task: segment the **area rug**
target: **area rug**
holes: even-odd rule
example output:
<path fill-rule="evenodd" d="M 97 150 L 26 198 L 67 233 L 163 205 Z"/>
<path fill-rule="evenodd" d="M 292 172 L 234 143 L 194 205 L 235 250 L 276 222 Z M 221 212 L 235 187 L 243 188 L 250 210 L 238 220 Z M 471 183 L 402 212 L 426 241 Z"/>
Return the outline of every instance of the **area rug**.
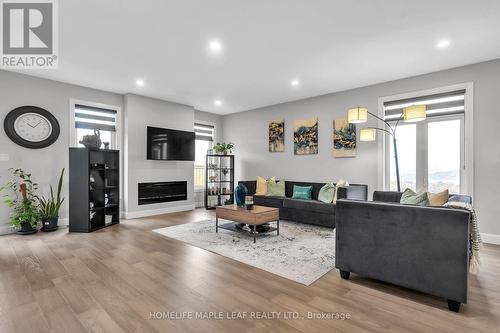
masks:
<path fill-rule="evenodd" d="M 280 221 L 280 236 L 273 232 L 259 236 L 255 245 L 251 236 L 245 233 L 235 232 L 219 228 L 219 233 L 215 233 L 215 221 L 206 220 L 204 221 L 184 224 L 152 230 L 157 233 L 233 259 L 305 285 L 309 285 L 334 268 L 335 234 L 333 229 L 285 221 Z M 227 221 L 220 220 L 221 225 Z"/>

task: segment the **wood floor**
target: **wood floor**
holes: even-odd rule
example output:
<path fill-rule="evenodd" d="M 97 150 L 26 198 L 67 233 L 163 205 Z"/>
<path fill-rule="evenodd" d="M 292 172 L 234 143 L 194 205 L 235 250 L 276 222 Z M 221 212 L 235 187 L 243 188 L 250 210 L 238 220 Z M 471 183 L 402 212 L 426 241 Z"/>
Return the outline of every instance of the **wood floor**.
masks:
<path fill-rule="evenodd" d="M 66 228 L 53 233 L 28 236 L 9 235 L 0 237 L 0 332 L 62 332 L 66 333 L 89 332 L 359 332 L 498 332 L 500 325 L 500 246 L 485 246 L 482 254 L 482 270 L 479 276 L 470 275 L 469 304 L 463 305 L 459 314 L 448 311 L 444 300 L 351 275 L 351 281 L 341 280 L 337 270 L 333 270 L 308 287 L 210 252 L 155 234 L 150 230 L 161 227 L 213 218 L 212 213 L 204 210 L 158 216 L 154 218 L 123 221 L 118 225 L 89 234 L 68 233 Z M 214 313 L 265 311 L 280 312 L 281 319 L 253 320 L 150 319 L 151 313 L 159 312 L 165 315 L 175 311 L 179 317 L 184 313 L 204 311 Z M 283 319 L 285 313 L 292 317 L 296 311 L 302 316 L 308 313 L 333 312 L 349 313 L 349 320 L 307 319 Z"/>

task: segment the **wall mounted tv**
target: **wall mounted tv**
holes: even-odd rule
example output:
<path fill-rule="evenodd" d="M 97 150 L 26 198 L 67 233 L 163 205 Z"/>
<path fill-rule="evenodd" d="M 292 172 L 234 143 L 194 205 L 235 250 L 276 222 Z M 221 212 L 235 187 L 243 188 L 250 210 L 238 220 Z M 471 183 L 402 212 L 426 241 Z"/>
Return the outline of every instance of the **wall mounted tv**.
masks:
<path fill-rule="evenodd" d="M 195 161 L 195 133 L 193 132 L 151 127 L 147 126 L 147 159 L 152 160 L 188 161 Z"/>

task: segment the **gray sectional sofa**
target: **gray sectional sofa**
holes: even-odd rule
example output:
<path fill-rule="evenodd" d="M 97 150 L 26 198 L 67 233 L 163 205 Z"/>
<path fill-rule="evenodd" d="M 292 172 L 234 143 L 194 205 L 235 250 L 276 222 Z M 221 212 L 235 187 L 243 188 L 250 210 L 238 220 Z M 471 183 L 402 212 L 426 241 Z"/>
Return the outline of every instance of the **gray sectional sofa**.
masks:
<path fill-rule="evenodd" d="M 458 313 L 461 303 L 467 303 L 467 293 L 469 258 L 469 212 L 465 210 L 437 207 L 427 207 L 398 204 L 402 193 L 376 191 L 373 196 L 374 202 L 360 202 L 342 199 L 337 201 L 336 214 L 336 243 L 335 264 L 343 278 L 348 280 L 350 272 L 448 299 L 448 308 Z M 471 197 L 462 195 L 453 197 L 454 201 L 472 202 Z"/>
<path fill-rule="evenodd" d="M 240 181 L 239 184 L 244 184 L 248 190 L 250 195 L 254 195 L 254 204 L 264 206 L 279 208 L 280 212 L 280 219 L 288 220 L 334 228 L 335 226 L 335 220 L 336 208 L 334 203 L 325 203 L 317 200 L 320 189 L 326 184 L 322 183 L 285 181 L 285 197 L 263 196 L 255 196 L 256 186 L 256 181 Z M 344 198 L 356 200 L 367 200 L 368 185 L 352 184 L 350 186 L 338 188 L 338 198 Z M 308 200 L 292 199 L 294 185 L 301 186 L 312 186 L 312 200 Z"/>

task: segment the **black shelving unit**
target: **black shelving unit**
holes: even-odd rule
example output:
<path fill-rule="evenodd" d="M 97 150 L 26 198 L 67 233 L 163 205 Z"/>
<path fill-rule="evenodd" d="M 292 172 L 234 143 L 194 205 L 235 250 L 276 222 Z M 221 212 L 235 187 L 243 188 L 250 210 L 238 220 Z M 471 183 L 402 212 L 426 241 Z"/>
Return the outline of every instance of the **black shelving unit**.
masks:
<path fill-rule="evenodd" d="M 69 232 L 91 232 L 112 225 L 119 223 L 120 204 L 120 190 L 119 186 L 120 180 L 119 150 L 90 150 L 86 148 L 69 148 Z"/>
<path fill-rule="evenodd" d="M 206 155 L 205 168 L 205 196 L 204 201 L 206 209 L 213 209 L 217 206 L 234 203 L 234 155 Z"/>

